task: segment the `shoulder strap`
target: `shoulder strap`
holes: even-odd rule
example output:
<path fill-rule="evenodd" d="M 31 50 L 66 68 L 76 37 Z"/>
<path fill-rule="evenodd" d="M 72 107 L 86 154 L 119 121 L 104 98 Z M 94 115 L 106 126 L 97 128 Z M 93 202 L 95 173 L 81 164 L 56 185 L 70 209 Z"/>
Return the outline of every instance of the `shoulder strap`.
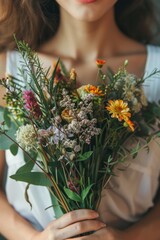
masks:
<path fill-rule="evenodd" d="M 147 48 L 147 59 L 145 69 L 145 77 L 149 76 L 151 73 L 157 69 L 158 70 L 160 70 L 160 47 L 155 46 L 151 45 L 148 45 Z M 149 78 L 147 78 L 144 84 L 144 90 L 147 97 L 149 101 L 154 102 L 152 101 L 156 101 L 156 102 L 160 100 L 160 74 L 157 74 Z"/>
<path fill-rule="evenodd" d="M 20 57 L 19 52 L 15 51 L 9 51 L 7 52 L 6 67 L 6 73 L 14 76 L 17 76 L 18 72 L 18 68 L 20 65 Z"/>

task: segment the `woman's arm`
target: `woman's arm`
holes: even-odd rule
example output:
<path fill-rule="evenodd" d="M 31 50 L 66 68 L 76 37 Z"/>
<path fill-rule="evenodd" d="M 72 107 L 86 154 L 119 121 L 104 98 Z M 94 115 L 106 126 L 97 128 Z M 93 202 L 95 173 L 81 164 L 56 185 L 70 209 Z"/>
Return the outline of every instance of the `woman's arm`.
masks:
<path fill-rule="evenodd" d="M 33 234 L 34 235 L 36 232 L 36 230 L 25 220 L 18 214 L 16 212 L 10 205 L 7 200 L 3 190 L 3 183 L 2 185 L 3 180 L 4 168 L 5 164 L 4 153 L 3 151 L 0 151 L 0 181 L 1 179 L 0 186 L 0 233 L 5 236 L 8 240 L 26 240 L 30 240 Z"/>
<path fill-rule="evenodd" d="M 5 53 L 1 53 L 0 56 L 0 78 L 4 78 L 5 77 L 6 67 L 6 54 Z M 5 92 L 5 89 L 0 86 L 0 106 L 4 106 L 5 105 L 5 101 L 3 100 L 3 96 Z"/>

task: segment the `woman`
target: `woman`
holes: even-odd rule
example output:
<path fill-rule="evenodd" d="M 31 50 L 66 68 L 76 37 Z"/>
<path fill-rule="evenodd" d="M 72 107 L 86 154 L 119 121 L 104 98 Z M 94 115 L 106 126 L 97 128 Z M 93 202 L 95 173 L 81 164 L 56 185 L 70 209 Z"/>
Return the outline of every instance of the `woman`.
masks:
<path fill-rule="evenodd" d="M 96 58 L 102 58 L 107 60 L 107 65 L 115 72 L 127 58 L 129 62 L 128 71 L 132 72 L 139 76 L 151 71 L 156 67 L 160 67 L 158 60 L 160 49 L 149 45 L 145 46 L 152 40 L 150 38 L 153 34 L 152 29 L 147 28 L 148 20 L 153 21 L 151 6 L 148 1 L 132 0 L 128 1 L 102 0 L 57 0 L 35 1 L 31 0 L 15 1 L 1 1 L 2 17 L 0 31 L 1 36 L 0 43 L 0 49 L 3 50 L 13 49 L 15 45 L 12 36 L 15 32 L 18 39 L 23 39 L 36 49 L 42 62 L 47 66 L 51 65 L 53 61 L 60 57 L 68 69 L 75 66 L 78 76 L 79 84 L 86 84 L 89 78 L 91 84 L 96 84 L 96 74 L 97 70 L 95 64 Z M 56 220 L 53 220 L 54 213 L 48 211 L 43 212 L 45 205 L 49 207 L 49 197 L 46 189 L 35 187 L 31 187 L 30 192 L 31 201 L 33 204 L 33 210 L 28 210 L 28 206 L 23 197 L 24 187 L 22 183 L 7 179 L 6 191 L 7 195 L 7 200 L 2 190 L 0 194 L 0 231 L 7 239 L 26 240 L 40 240 L 47 239 L 53 240 L 74 239 L 125 240 L 145 240 L 150 239 L 155 240 L 160 238 L 159 218 L 160 210 L 160 203 L 154 204 L 154 200 L 158 188 L 159 168 L 159 162 L 160 150 L 153 141 L 151 155 L 149 156 L 142 152 L 139 159 L 132 163 L 130 168 L 122 173 L 118 173 L 119 177 L 114 179 L 110 184 L 111 188 L 102 194 L 102 199 L 99 210 L 99 214 L 91 210 L 79 210 L 68 213 Z M 16 52 L 9 52 L 0 54 L 0 73 L 3 78 L 5 71 L 16 76 L 20 59 Z M 18 167 L 22 164 L 23 160 L 20 154 L 14 158 L 8 151 L 6 157 L 9 175 L 15 172 Z M 157 78 L 152 86 L 148 81 L 149 88 L 145 87 L 145 91 L 149 100 L 159 100 L 158 92 L 160 88 Z M 5 160 L 4 152 L 1 152 L 0 170 L 1 182 L 4 170 Z M 71 238 L 77 235 L 89 231 L 94 231 L 94 233 L 85 237 Z M 138 19 L 141 15 L 143 10 L 143 19 Z M 113 14 L 116 9 L 116 20 Z M 151 208 L 150 212 L 144 215 Z M 45 196 L 45 200 L 41 199 Z M 128 225 L 132 223 L 132 227 Z M 39 202 L 36 200 L 40 198 Z"/>

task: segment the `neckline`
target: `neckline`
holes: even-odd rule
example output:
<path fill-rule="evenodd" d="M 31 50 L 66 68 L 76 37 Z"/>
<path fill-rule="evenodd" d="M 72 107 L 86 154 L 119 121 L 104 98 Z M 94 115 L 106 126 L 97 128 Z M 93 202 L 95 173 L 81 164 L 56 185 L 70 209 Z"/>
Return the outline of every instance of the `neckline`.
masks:
<path fill-rule="evenodd" d="M 147 75 L 149 67 L 150 67 L 151 57 L 151 49 L 152 45 L 148 44 L 146 46 L 146 59 L 144 67 L 143 77 L 145 77 Z M 19 52 L 15 51 L 7 51 L 6 66 L 8 69 L 9 62 L 8 62 L 10 58 L 8 55 L 12 56 L 13 54 L 14 59 L 14 63 L 15 61 L 15 52 L 17 53 L 16 56 L 17 56 L 16 60 L 17 62 L 20 58 Z"/>

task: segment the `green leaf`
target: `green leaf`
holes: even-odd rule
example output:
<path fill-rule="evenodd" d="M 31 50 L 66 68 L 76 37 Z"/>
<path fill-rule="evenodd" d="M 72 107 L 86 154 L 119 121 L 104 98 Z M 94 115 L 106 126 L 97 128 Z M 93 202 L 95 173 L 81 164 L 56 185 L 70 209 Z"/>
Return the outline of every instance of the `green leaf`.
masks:
<path fill-rule="evenodd" d="M 7 108 L 4 108 L 4 114 L 3 112 L 5 124 L 9 127 L 11 126 L 11 120 L 9 114 L 10 116 L 10 113 Z"/>
<path fill-rule="evenodd" d="M 38 153 L 33 151 L 30 151 L 29 155 L 24 153 L 23 156 L 24 154 L 24 159 L 26 163 L 29 161 L 34 162 L 32 161 L 31 161 L 31 157 L 35 162 L 37 159 Z"/>
<path fill-rule="evenodd" d="M 68 197 L 69 198 L 74 201 L 79 202 L 83 201 L 82 200 L 80 196 L 79 195 L 68 188 L 64 187 L 64 190 L 66 194 Z"/>
<path fill-rule="evenodd" d="M 4 115 L 3 117 L 4 109 L 4 108 L 0 106 L 0 122 L 3 122 L 4 120 Z"/>
<path fill-rule="evenodd" d="M 27 162 L 21 167 L 17 170 L 16 174 L 19 174 L 28 173 L 32 171 L 34 164 L 34 162 L 30 160 Z"/>
<path fill-rule="evenodd" d="M 10 148 L 11 153 L 15 156 L 16 154 L 17 156 L 18 151 L 18 147 L 15 143 L 11 145 Z"/>
<path fill-rule="evenodd" d="M 51 182 L 44 173 L 40 172 L 26 172 L 24 173 L 17 173 L 13 175 L 9 176 L 13 179 L 17 181 L 27 182 L 27 183 L 40 186 L 51 186 Z"/>
<path fill-rule="evenodd" d="M 8 138 L 8 137 L 3 134 L 0 134 L 0 150 L 5 150 L 10 148 L 10 147 L 13 143 L 13 141 Z M 8 130 L 7 128 L 7 134 L 12 138 L 13 138 L 14 141 L 15 139 L 15 135 L 17 128 L 16 126 L 12 121 Z M 0 122 L 1 122 L 5 121 L 4 116 L 4 111 L 6 111 L 5 108 L 0 107 Z M 9 125 L 9 122 L 8 123 Z"/>
<path fill-rule="evenodd" d="M 89 151 L 83 154 L 79 154 L 78 159 L 75 161 L 84 161 L 91 157 L 91 156 L 93 152 L 94 151 Z"/>
<path fill-rule="evenodd" d="M 160 118 L 160 107 L 156 107 L 153 109 L 155 116 L 156 114 L 156 117 Z"/>
<path fill-rule="evenodd" d="M 7 108 L 1 107 L 0 105 L 0 122 L 6 121 L 5 122 L 5 124 L 9 127 L 10 127 L 11 121 L 10 116 L 9 118 L 10 113 Z"/>
<path fill-rule="evenodd" d="M 60 67 L 65 77 L 68 77 L 69 75 L 69 74 L 65 66 L 61 60 L 59 60 Z"/>
<path fill-rule="evenodd" d="M 141 146 L 140 147 L 140 142 L 138 142 L 136 146 L 134 146 L 136 147 L 131 150 L 131 154 L 133 158 L 137 158 L 136 157 L 138 154 L 139 150 Z"/>
<path fill-rule="evenodd" d="M 83 201 L 84 201 L 88 194 L 91 188 L 94 184 L 92 184 L 90 185 L 82 191 L 82 192 L 81 196 Z"/>
<path fill-rule="evenodd" d="M 25 199 L 27 202 L 27 204 L 28 202 L 32 210 L 32 203 L 31 203 L 29 198 L 28 191 L 30 184 L 27 184 L 26 188 L 25 189 Z"/>
<path fill-rule="evenodd" d="M 52 207 L 54 207 L 54 211 L 56 218 L 58 218 L 62 216 L 63 214 L 63 212 L 57 199 L 50 191 L 50 194 L 52 202 Z"/>
<path fill-rule="evenodd" d="M 8 137 L 3 134 L 1 134 L 0 137 L 0 150 L 5 150 L 10 148 L 10 147 L 13 143 L 13 141 L 8 138 Z M 17 129 L 14 123 L 12 121 L 10 129 L 7 131 L 7 134 L 14 140 L 15 140 L 15 136 L 16 130 Z"/>
<path fill-rule="evenodd" d="M 113 159 L 113 158 L 110 154 L 107 160 L 108 163 L 111 163 Z"/>

